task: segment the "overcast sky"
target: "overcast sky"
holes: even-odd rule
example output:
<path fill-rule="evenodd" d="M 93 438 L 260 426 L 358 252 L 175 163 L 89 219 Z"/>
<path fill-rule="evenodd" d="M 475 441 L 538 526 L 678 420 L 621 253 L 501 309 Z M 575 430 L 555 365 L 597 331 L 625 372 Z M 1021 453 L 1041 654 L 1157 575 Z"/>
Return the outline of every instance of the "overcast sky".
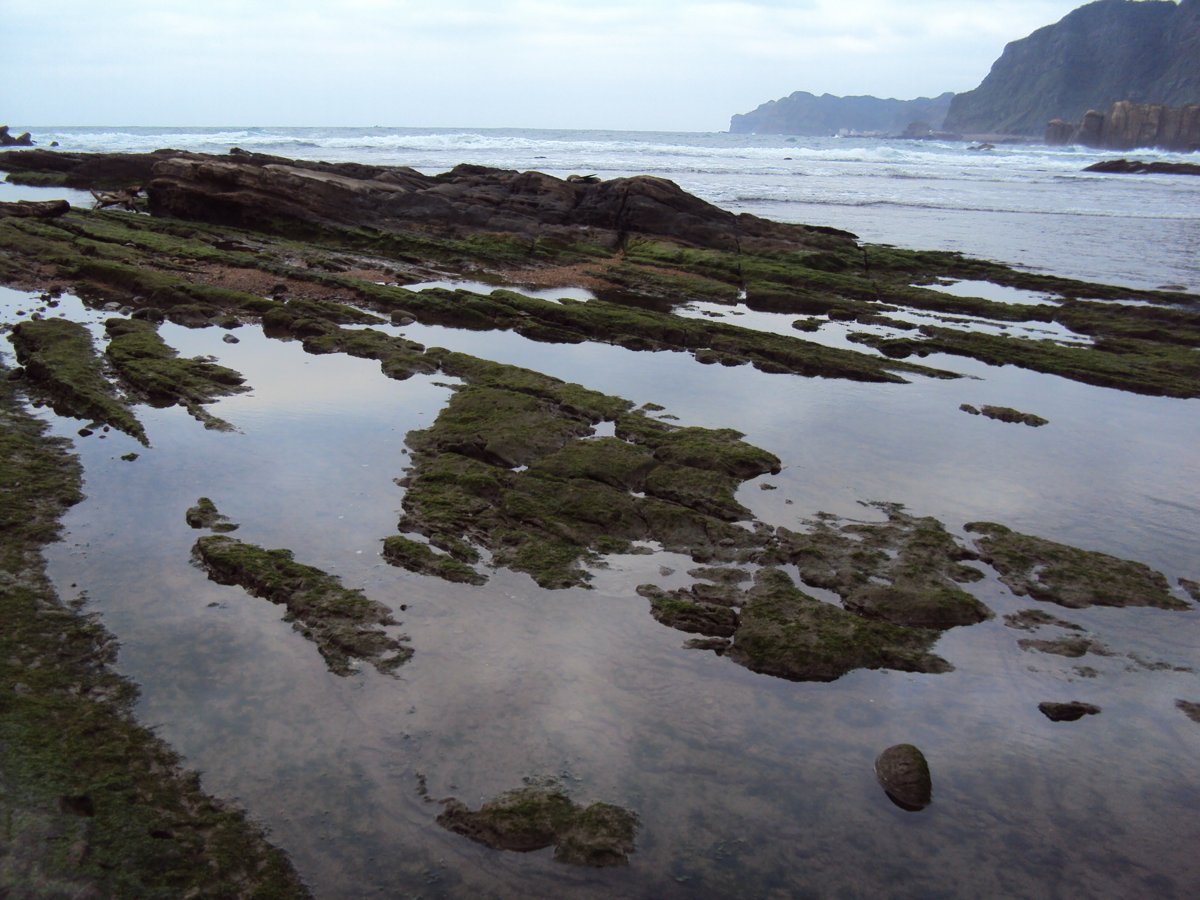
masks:
<path fill-rule="evenodd" d="M 437 0 L 0 0 L 5 62 L 0 87 L 0 124 L 29 127 L 40 125 L 298 125 L 595 128 L 703 131 L 726 131 L 730 116 L 797 90 L 907 98 L 975 88 L 1006 44 L 1062 17 L 1083 0 Z"/>

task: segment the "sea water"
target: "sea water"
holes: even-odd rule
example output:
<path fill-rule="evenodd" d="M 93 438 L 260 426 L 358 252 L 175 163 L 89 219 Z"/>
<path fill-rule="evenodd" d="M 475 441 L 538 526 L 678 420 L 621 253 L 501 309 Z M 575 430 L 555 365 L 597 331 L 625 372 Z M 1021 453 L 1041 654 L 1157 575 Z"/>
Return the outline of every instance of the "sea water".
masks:
<path fill-rule="evenodd" d="M 1138 287 L 1174 284 L 1200 292 L 1200 178 L 1169 175 L 1105 175 L 1083 172 L 1087 165 L 1122 154 L 1080 148 L 1011 143 L 980 151 L 960 142 L 687 133 L 502 129 L 336 128 L 194 128 L 32 127 L 40 146 L 57 140 L 63 152 L 147 152 L 164 147 L 219 154 L 233 148 L 297 158 L 409 166 L 431 175 L 468 163 L 559 175 L 594 174 L 607 178 L 645 174 L 671 179 L 688 191 L 732 211 L 847 230 L 869 241 L 909 248 L 953 250 L 1053 274 Z M 1181 162 L 1190 156 L 1138 149 L 1137 158 Z M 0 185 L 0 199 L 12 188 Z"/>

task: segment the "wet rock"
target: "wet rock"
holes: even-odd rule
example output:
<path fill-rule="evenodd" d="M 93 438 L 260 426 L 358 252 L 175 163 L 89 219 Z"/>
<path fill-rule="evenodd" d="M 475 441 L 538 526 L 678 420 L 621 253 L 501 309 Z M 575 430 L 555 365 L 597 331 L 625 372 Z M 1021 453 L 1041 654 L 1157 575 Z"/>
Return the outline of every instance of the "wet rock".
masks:
<path fill-rule="evenodd" d="M 930 804 L 932 797 L 932 782 L 928 763 L 923 753 L 913 744 L 899 744 L 891 747 L 882 752 L 875 761 L 875 771 L 878 781 L 894 804 L 908 811 L 920 811 Z"/>
<path fill-rule="evenodd" d="M 227 344 L 236 344 L 240 343 L 240 339 L 232 334 L 226 334 L 222 336 L 222 341 Z"/>
<path fill-rule="evenodd" d="M 226 533 L 234 531 L 239 527 L 236 523 L 232 523 L 226 516 L 220 513 L 211 499 L 207 497 L 200 497 L 195 505 L 187 510 L 185 517 L 187 524 L 195 529 L 208 529 L 220 533 Z"/>
<path fill-rule="evenodd" d="M 420 574 L 432 575 L 451 582 L 478 585 L 486 584 L 487 578 L 469 566 L 447 555 L 435 553 L 430 545 L 399 536 L 391 536 L 384 540 L 383 557 L 390 563 Z"/>
<path fill-rule="evenodd" d="M 807 532 L 779 529 L 778 551 L 782 560 L 796 564 L 805 583 L 837 592 L 849 610 L 899 625 L 941 629 L 978 623 L 992 616 L 986 606 L 955 584 L 976 581 L 984 577 L 978 569 L 964 564 L 976 555 L 958 543 L 937 520 L 927 517 L 913 517 L 897 504 L 866 504 L 886 512 L 887 521 L 879 523 L 848 521 L 822 515 L 807 522 Z"/>
<path fill-rule="evenodd" d="M 61 199 L 48 201 L 28 201 L 0 202 L 0 219 L 9 218 L 36 218 L 43 219 L 60 217 L 69 212 L 71 207 L 67 200 Z"/>
<path fill-rule="evenodd" d="M 1200 723 L 1200 703 L 1177 699 L 1175 706 L 1179 709 L 1194 722 Z"/>
<path fill-rule="evenodd" d="M 1033 427 L 1038 427 L 1048 424 L 1049 420 L 1034 414 L 1024 412 L 1008 407 L 986 405 L 980 408 L 980 414 L 988 418 L 1009 423 L 1024 424 Z"/>
<path fill-rule="evenodd" d="M 356 660 L 369 662 L 382 673 L 389 673 L 411 657 L 413 651 L 399 639 L 388 634 L 385 628 L 397 624 L 387 607 L 366 597 L 361 591 L 346 589 L 337 578 L 313 567 L 295 562 L 291 552 L 284 549 L 269 550 L 220 535 L 208 535 L 199 538 L 193 549 L 194 558 L 208 573 L 211 580 L 221 584 L 239 585 L 251 594 L 284 606 L 295 630 L 316 644 L 330 671 L 339 676 L 353 674 Z"/>
<path fill-rule="evenodd" d="M 881 668 L 934 673 L 951 671 L 951 664 L 927 651 L 938 638 L 938 632 L 867 619 L 814 598 L 798 590 L 786 573 L 777 569 L 764 569 L 759 572 L 740 615 L 739 623 L 728 658 L 754 671 L 798 681 L 832 681 L 858 668 Z"/>
<path fill-rule="evenodd" d="M 1106 646 L 1092 639 L 1084 637 L 1066 637 L 1052 640 L 1021 639 L 1017 644 L 1024 650 L 1031 650 L 1071 658 L 1078 658 L 1090 653 L 1099 656 L 1112 656 L 1113 654 Z"/>
<path fill-rule="evenodd" d="M 642 585 L 637 589 L 639 594 L 649 599 L 651 615 L 660 623 L 681 631 L 725 638 L 733 636 L 738 627 L 738 614 L 730 607 L 702 601 L 687 589 L 667 593 L 651 585 Z"/>
<path fill-rule="evenodd" d="M 527 853 L 554 845 L 554 860 L 571 865 L 601 867 L 625 865 L 635 848 L 634 841 L 638 825 L 637 816 L 626 810 L 606 803 L 594 803 L 586 807 L 578 806 L 557 787 L 530 786 L 509 792 L 473 811 L 456 799 L 445 801 L 445 809 L 436 820 L 442 827 L 492 848 Z"/>
<path fill-rule="evenodd" d="M 967 524 L 967 530 L 983 534 L 975 541 L 982 559 L 997 569 L 1003 582 L 1016 594 L 1071 608 L 1095 606 L 1146 606 L 1176 610 L 1189 609 L 1188 603 L 1171 595 L 1167 581 L 1163 575 L 1136 561 L 1123 560 L 1100 552 L 1084 550 L 1037 537 L 1021 534 L 996 523 L 976 522 Z"/>
<path fill-rule="evenodd" d="M 1101 708 L 1092 704 L 1077 701 L 1067 702 L 1053 702 L 1047 701 L 1039 704 L 1038 709 L 1050 720 L 1056 722 L 1072 722 L 1080 719 L 1087 715 L 1095 715 L 1101 713 Z"/>
<path fill-rule="evenodd" d="M 1084 630 L 1081 626 L 1037 609 L 1026 609 L 1017 613 L 1004 615 L 1004 621 L 1007 626 L 1018 630 L 1033 631 L 1043 626 L 1050 626 L 1079 631 Z"/>
<path fill-rule="evenodd" d="M 1186 591 L 1193 600 L 1200 602 L 1200 582 L 1193 581 L 1185 578 L 1179 578 L 1179 585 Z"/>

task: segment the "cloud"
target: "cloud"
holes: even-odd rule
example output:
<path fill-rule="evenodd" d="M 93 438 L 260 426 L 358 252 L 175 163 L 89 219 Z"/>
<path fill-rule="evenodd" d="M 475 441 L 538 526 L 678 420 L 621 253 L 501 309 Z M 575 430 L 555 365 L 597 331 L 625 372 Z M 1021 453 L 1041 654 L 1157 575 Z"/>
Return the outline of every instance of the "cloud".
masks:
<path fill-rule="evenodd" d="M 1007 42 L 1058 19 L 1076 5 L 1068 0 L 996 0 L 985 5 L 956 0 L 685 0 L 589 2 L 574 0 L 339 0 L 161 2 L 157 0 L 0 0 L 0 17 L 5 21 L 11 93 L 4 115 L 15 123 L 492 125 L 716 130 L 726 127 L 729 115 L 797 90 L 911 97 L 974 87 Z"/>

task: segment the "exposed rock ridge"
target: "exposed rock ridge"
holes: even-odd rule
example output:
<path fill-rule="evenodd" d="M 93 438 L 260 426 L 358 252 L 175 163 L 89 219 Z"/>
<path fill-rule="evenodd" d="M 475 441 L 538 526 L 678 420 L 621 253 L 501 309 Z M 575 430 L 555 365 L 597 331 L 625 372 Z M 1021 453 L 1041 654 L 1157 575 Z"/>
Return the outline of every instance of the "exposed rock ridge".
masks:
<path fill-rule="evenodd" d="M 1175 107 L 1158 104 L 1138 104 L 1127 101 L 1116 102 L 1107 112 L 1089 110 L 1078 124 L 1055 119 L 1046 126 L 1045 142 L 1052 145 L 1079 144 L 1102 149 L 1127 150 L 1139 147 L 1151 147 L 1180 152 L 1200 151 L 1200 104 Z"/>
<path fill-rule="evenodd" d="M 1120 100 L 1178 106 L 1200 102 L 1200 0 L 1185 0 L 1180 4 L 1159 1 L 1099 0 L 1071 12 L 1056 24 L 1046 26 L 1008 45 L 977 89 L 954 96 L 944 127 L 948 130 L 970 133 L 1001 133 L 1030 136 L 1040 135 L 1052 119 L 1070 120 L 1089 109 L 1106 109 Z"/>

